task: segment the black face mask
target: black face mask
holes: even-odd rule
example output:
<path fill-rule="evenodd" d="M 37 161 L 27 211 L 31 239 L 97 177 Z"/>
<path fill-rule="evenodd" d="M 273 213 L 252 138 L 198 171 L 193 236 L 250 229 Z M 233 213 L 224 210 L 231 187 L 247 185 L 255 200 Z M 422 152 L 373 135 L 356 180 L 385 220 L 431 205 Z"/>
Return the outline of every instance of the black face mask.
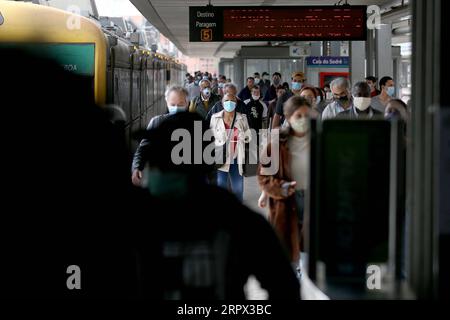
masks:
<path fill-rule="evenodd" d="M 339 99 L 338 100 L 343 103 L 345 103 L 349 101 L 349 97 L 347 96 L 342 96 L 344 97 L 339 97 Z"/>

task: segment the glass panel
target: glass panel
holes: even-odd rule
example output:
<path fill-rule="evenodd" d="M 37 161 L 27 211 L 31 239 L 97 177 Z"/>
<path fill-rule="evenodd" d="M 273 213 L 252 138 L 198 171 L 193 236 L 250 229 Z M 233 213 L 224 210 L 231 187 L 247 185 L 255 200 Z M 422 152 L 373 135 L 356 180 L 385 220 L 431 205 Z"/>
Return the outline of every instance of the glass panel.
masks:
<path fill-rule="evenodd" d="M 282 82 L 285 82 L 290 83 L 291 81 L 291 74 L 297 71 L 303 71 L 304 69 L 303 63 L 303 59 L 299 58 L 301 59 L 270 59 L 270 70 L 269 72 L 271 75 L 276 72 L 280 72 L 282 75 Z"/>
<path fill-rule="evenodd" d="M 268 63 L 269 59 L 247 59 L 246 62 L 245 67 L 244 82 L 248 76 L 253 76 L 255 72 L 256 72 L 260 73 L 260 75 L 264 72 L 268 70 L 269 66 Z"/>
<path fill-rule="evenodd" d="M 234 64 L 232 63 L 225 63 L 224 66 L 224 75 L 228 78 L 232 80 L 233 83 L 234 71 Z"/>
<path fill-rule="evenodd" d="M 405 58 L 407 59 L 402 59 L 400 66 L 400 77 L 399 81 L 400 91 L 400 98 L 406 103 L 408 103 L 411 97 L 411 89 L 412 85 L 411 80 L 411 59 L 409 58 Z"/>
<path fill-rule="evenodd" d="M 248 76 L 252 76 L 256 72 L 262 73 L 267 72 L 271 75 L 276 72 L 280 72 L 282 75 L 282 81 L 289 83 L 291 82 L 291 76 L 293 72 L 300 71 L 304 71 L 304 63 L 302 58 L 297 59 L 246 59 L 245 61 L 244 68 L 245 72 L 244 77 L 244 81 Z"/>

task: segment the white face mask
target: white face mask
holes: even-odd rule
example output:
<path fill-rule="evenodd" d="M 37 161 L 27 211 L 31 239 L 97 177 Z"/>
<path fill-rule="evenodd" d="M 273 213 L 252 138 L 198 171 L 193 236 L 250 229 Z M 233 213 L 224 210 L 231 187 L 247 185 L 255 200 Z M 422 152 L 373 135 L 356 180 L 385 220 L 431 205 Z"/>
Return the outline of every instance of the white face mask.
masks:
<path fill-rule="evenodd" d="M 181 106 L 173 105 L 175 106 L 169 105 L 168 104 L 168 109 L 170 114 L 175 114 L 181 112 L 186 111 L 186 106 Z"/>
<path fill-rule="evenodd" d="M 257 86 L 260 82 L 260 79 L 259 78 L 255 78 L 254 84 L 255 83 Z"/>
<path fill-rule="evenodd" d="M 211 93 L 210 88 L 206 88 L 202 91 L 204 95 L 204 96 L 209 97 Z"/>
<path fill-rule="evenodd" d="M 260 97 L 259 95 L 252 95 L 253 100 L 257 101 L 261 98 Z"/>
<path fill-rule="evenodd" d="M 328 100 L 332 100 L 333 99 L 333 95 L 332 92 L 327 92 L 326 95 L 326 99 Z"/>
<path fill-rule="evenodd" d="M 370 106 L 372 100 L 371 98 L 363 97 L 354 97 L 353 99 L 353 103 L 356 108 L 361 111 L 366 111 Z"/>
<path fill-rule="evenodd" d="M 305 134 L 308 130 L 308 123 L 306 118 L 299 118 L 294 120 L 290 123 L 290 127 L 297 133 L 300 134 Z"/>

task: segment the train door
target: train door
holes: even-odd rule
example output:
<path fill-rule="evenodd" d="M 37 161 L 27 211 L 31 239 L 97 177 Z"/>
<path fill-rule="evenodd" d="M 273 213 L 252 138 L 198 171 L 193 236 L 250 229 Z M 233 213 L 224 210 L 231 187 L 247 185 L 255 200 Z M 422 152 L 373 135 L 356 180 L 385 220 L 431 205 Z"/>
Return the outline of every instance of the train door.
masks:
<path fill-rule="evenodd" d="M 158 114 L 160 114 L 164 113 L 163 109 L 164 101 L 166 99 L 163 98 L 165 85 L 166 81 L 165 74 L 165 70 L 166 64 L 167 63 L 163 62 L 160 64 L 159 75 L 160 75 L 159 88 L 158 96 L 159 96 L 158 110 Z"/>
<path fill-rule="evenodd" d="M 131 119 L 130 134 L 139 130 L 140 128 L 140 109 L 141 111 L 140 102 L 140 89 L 141 85 L 140 80 L 140 55 L 135 52 L 130 55 L 130 101 Z M 131 139 L 131 145 L 133 149 L 137 146 L 137 142 Z"/>
<path fill-rule="evenodd" d="M 147 107 L 147 87 L 148 83 L 147 82 L 146 70 L 147 64 L 146 66 L 147 57 L 144 53 L 140 58 L 140 111 L 140 115 L 139 119 L 140 125 L 140 130 L 145 129 L 146 124 L 145 123 L 145 115 Z"/>
<path fill-rule="evenodd" d="M 154 101 L 152 109 L 152 117 L 156 115 L 158 111 L 159 93 L 158 95 L 159 85 L 159 81 L 160 83 L 159 76 L 159 61 L 157 60 L 155 60 L 154 64 L 154 68 L 153 72 L 154 76 L 153 78 L 154 82 Z"/>
<path fill-rule="evenodd" d="M 154 88 L 155 84 L 154 77 L 155 62 L 153 57 L 149 57 L 147 62 L 149 67 L 147 71 L 147 75 L 149 84 L 147 88 L 147 94 L 149 101 L 147 108 L 146 116 L 146 120 L 147 124 L 149 123 L 151 119 L 154 106 L 155 97 L 154 92 Z"/>

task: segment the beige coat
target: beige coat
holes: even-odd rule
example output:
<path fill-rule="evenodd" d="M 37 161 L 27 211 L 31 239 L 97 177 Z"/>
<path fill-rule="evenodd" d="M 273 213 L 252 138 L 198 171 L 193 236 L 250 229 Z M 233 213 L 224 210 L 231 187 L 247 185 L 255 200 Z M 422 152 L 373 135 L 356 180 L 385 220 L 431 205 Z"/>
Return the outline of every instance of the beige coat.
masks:
<path fill-rule="evenodd" d="M 243 175 L 243 165 L 245 162 L 245 143 L 249 143 L 251 140 L 251 132 L 248 123 L 246 115 L 240 113 L 236 113 L 236 119 L 234 127 L 238 129 L 238 140 L 236 149 L 240 175 Z M 228 138 L 228 134 L 225 128 L 224 119 L 224 111 L 214 114 L 211 119 L 210 127 L 213 131 L 216 146 L 223 146 L 226 142 Z M 230 155 L 228 155 L 227 160 L 225 165 L 218 170 L 225 172 L 229 172 L 230 167 L 229 163 L 231 163 Z"/>

